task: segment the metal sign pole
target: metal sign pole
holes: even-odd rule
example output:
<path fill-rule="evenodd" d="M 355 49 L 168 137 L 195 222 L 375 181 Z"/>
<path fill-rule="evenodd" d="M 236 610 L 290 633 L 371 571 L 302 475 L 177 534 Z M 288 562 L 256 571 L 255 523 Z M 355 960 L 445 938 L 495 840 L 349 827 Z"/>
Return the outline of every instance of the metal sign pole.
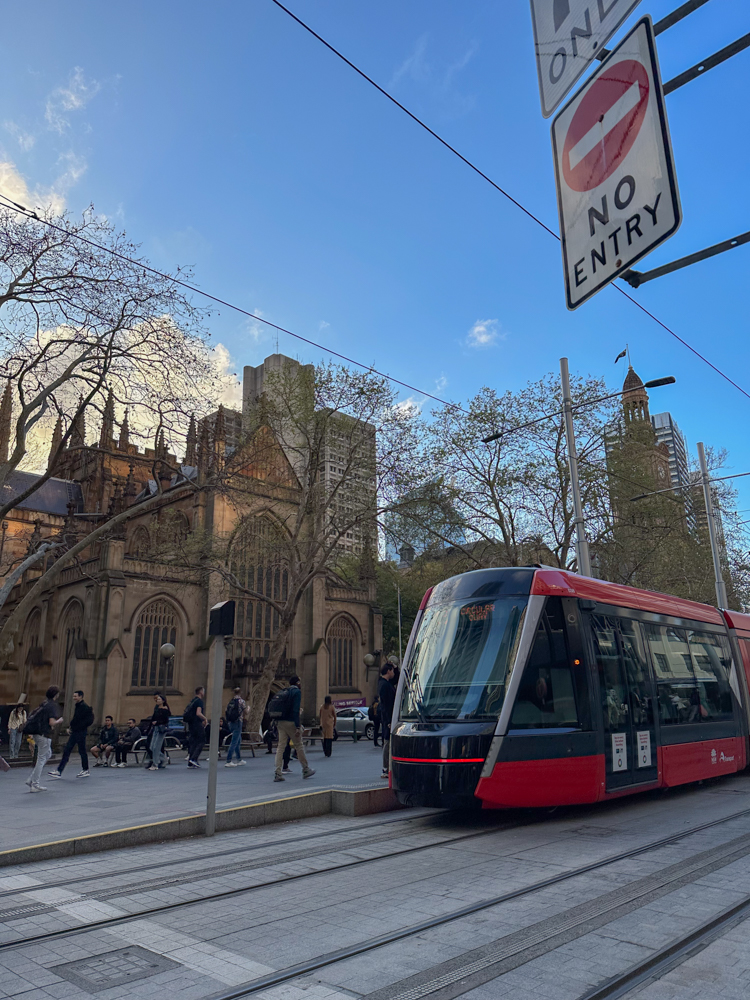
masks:
<path fill-rule="evenodd" d="M 718 608 L 728 608 L 728 598 L 722 572 L 720 554 L 715 523 L 709 475 L 705 457 L 703 442 L 698 442 L 697 446 L 703 489 L 709 536 L 715 576 L 715 586 Z"/>
<path fill-rule="evenodd" d="M 217 636 L 213 644 L 211 660 L 212 667 L 209 682 L 210 724 L 209 761 L 206 816 L 205 836 L 214 836 L 216 824 L 216 800 L 220 723 L 224 675 L 224 667 L 226 654 L 223 636 Z"/>
<path fill-rule="evenodd" d="M 578 475 L 577 460 L 572 411 L 572 404 L 569 379 L 568 358 L 560 358 L 560 364 L 567 447 L 571 481 L 571 488 L 574 512 L 574 523 L 576 535 L 576 547 L 578 566 L 578 572 L 586 576 L 591 576 L 591 566 L 588 545 L 585 533 L 585 525 L 582 508 Z"/>

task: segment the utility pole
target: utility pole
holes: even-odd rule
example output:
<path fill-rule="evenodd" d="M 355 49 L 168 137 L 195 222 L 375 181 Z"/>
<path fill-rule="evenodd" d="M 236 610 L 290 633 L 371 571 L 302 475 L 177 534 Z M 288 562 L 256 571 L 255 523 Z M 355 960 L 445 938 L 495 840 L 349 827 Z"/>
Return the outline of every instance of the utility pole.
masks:
<path fill-rule="evenodd" d="M 581 501 L 573 420 L 572 405 L 567 358 L 560 358 L 561 379 L 563 395 L 563 408 L 565 419 L 566 437 L 574 513 L 574 523 L 576 535 L 576 549 L 579 574 L 591 577 L 591 565 Z"/>
<path fill-rule="evenodd" d="M 720 554 L 713 508 L 709 475 L 705 457 L 703 442 L 698 442 L 697 446 L 702 482 L 707 521 L 715 578 L 715 588 L 718 608 L 728 608 L 728 598 L 722 572 Z"/>
<path fill-rule="evenodd" d="M 223 636 L 215 636 L 211 656 L 212 665 L 209 683 L 210 725 L 208 782 L 205 836 L 213 836 L 215 832 L 217 779 L 221 707 L 225 667 L 226 650 Z"/>
<path fill-rule="evenodd" d="M 402 667 L 403 663 L 402 656 L 402 619 L 401 600 L 400 585 L 397 584 L 398 610 L 398 624 L 399 646 L 399 667 Z"/>

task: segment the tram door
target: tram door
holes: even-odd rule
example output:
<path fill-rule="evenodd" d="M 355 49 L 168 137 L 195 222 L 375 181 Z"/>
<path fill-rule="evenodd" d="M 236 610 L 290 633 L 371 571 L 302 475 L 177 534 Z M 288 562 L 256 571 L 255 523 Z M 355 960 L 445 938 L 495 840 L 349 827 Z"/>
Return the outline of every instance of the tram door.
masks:
<path fill-rule="evenodd" d="M 627 785 L 651 782 L 657 780 L 657 764 L 653 682 L 648 667 L 640 625 L 631 619 L 594 614 L 591 619 L 603 719 L 607 790 L 613 790 Z"/>

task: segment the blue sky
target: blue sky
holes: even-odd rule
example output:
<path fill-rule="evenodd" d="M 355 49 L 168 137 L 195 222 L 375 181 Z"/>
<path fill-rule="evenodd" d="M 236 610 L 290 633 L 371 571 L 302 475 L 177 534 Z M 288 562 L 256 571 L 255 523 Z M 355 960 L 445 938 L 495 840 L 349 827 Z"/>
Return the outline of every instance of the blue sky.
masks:
<path fill-rule="evenodd" d="M 280 324 L 444 397 L 463 401 L 486 383 L 504 391 L 557 369 L 560 354 L 568 354 L 572 371 L 604 376 L 616 387 L 625 372 L 613 359 L 628 341 L 635 367 L 644 378 L 673 373 L 678 384 L 652 393 L 652 410 L 670 409 L 694 449 L 697 440 L 729 448 L 732 471 L 750 470 L 747 436 L 750 402 L 614 290 L 606 289 L 573 314 L 565 309 L 559 244 L 347 68 L 269 0 L 108 4 L 28 1 L 5 7 L 0 80 L 0 191 L 38 202 L 50 194 L 76 213 L 91 202 L 126 230 L 158 267 L 193 264 L 198 285 Z M 288 0 L 291 8 L 554 229 L 558 227 L 548 123 L 540 114 L 529 10 L 525 0 L 408 0 Z M 666 98 L 684 217 L 680 232 L 637 266 L 646 269 L 748 229 L 748 129 L 745 93 L 750 52 L 744 53 Z M 748 246 L 648 284 L 633 295 L 750 392 L 747 277 Z M 749 30 L 750 13 L 744 0 L 714 0 L 657 39 L 665 81 Z M 275 335 L 223 309 L 211 318 L 212 336 L 229 349 L 237 372 L 275 350 Z M 644 0 L 616 38 L 646 12 L 656 20 L 677 6 L 676 0 Z M 281 336 L 279 350 L 315 362 L 322 353 Z M 750 490 L 740 479 L 741 508 L 750 508 Z"/>

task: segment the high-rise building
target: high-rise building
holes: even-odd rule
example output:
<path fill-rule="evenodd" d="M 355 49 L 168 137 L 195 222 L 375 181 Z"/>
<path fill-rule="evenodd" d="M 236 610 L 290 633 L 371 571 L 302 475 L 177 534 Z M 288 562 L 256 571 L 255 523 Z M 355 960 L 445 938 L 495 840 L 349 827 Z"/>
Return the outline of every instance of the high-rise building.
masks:
<path fill-rule="evenodd" d="M 684 436 L 669 411 L 651 415 L 651 422 L 655 432 L 657 444 L 666 446 L 669 456 L 669 465 L 671 486 L 686 488 L 690 483 L 686 444 Z"/>
<path fill-rule="evenodd" d="M 376 443 L 374 426 L 360 421 L 343 412 L 332 414 L 326 424 L 325 439 L 322 443 L 319 468 L 326 493 L 331 498 L 327 506 L 327 518 L 338 529 L 350 519 L 359 522 L 343 530 L 337 547 L 340 552 L 362 555 L 367 551 L 374 553 L 376 545 L 375 519 L 376 495 Z M 281 380 L 290 377 L 299 380 L 299 391 L 307 391 L 304 375 L 310 375 L 309 391 L 313 391 L 314 365 L 305 365 L 280 353 L 268 356 L 261 365 L 243 367 L 243 420 L 246 433 L 253 424 L 253 412 L 264 393 L 272 392 L 274 381 L 267 381 L 270 374 Z M 279 436 L 280 443 L 297 475 L 304 475 L 307 459 L 305 439 L 301 430 L 290 419 L 288 430 L 282 430 Z M 372 516 L 361 517 L 362 504 L 372 507 Z"/>

